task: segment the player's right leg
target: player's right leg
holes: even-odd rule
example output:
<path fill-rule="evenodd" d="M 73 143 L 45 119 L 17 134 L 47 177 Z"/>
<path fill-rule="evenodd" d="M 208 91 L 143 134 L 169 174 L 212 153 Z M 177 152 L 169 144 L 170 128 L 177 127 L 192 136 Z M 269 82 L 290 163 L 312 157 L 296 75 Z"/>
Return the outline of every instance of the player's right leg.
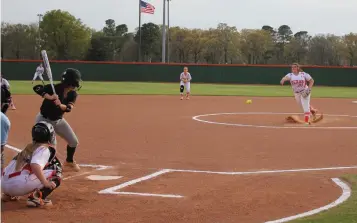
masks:
<path fill-rule="evenodd" d="M 310 124 L 310 117 L 311 113 L 310 108 L 310 96 L 312 95 L 308 95 L 308 96 L 304 98 L 304 97 L 301 96 L 301 102 L 304 112 L 304 118 L 305 124 Z"/>
<path fill-rule="evenodd" d="M 57 186 L 53 189 L 44 187 L 42 183 L 37 181 L 39 181 L 35 175 L 35 177 L 34 182 L 38 184 L 35 186 L 37 186 L 29 196 L 27 202 L 27 207 L 31 207 L 52 206 L 52 201 L 48 198 L 51 193 L 60 186 L 61 182 L 61 178 L 56 176 L 56 170 L 48 169 L 47 169 L 43 172 L 46 178 L 46 179 L 54 183 Z"/>
<path fill-rule="evenodd" d="M 180 85 L 180 96 L 181 98 L 179 99 L 183 100 L 184 84 L 181 80 Z"/>

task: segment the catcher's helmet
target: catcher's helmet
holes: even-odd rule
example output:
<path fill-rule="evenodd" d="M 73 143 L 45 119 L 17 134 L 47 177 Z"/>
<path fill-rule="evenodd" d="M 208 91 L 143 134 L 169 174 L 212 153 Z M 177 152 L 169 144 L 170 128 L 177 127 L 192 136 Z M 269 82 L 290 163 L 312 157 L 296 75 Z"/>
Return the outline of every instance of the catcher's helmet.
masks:
<path fill-rule="evenodd" d="M 62 83 L 66 84 L 66 85 L 75 87 L 80 88 L 80 84 L 79 84 L 81 80 L 81 74 L 79 70 L 72 68 L 67 68 L 64 72 L 62 76 Z"/>
<path fill-rule="evenodd" d="M 32 139 L 34 142 L 41 143 L 49 143 L 53 137 L 54 133 L 54 128 L 51 123 L 46 122 L 42 121 L 40 122 L 35 124 L 32 129 Z"/>

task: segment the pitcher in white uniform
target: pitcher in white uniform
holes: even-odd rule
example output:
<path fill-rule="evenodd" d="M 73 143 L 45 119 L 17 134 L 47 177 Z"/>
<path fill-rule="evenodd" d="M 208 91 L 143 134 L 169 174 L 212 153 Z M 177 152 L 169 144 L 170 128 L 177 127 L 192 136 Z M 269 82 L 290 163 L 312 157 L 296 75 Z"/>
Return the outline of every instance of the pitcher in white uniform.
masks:
<path fill-rule="evenodd" d="M 10 201 L 12 197 L 29 195 L 27 202 L 27 207 L 40 207 L 51 206 L 52 202 L 47 197 L 60 185 L 62 177 L 62 168 L 61 164 L 57 158 L 55 149 L 49 146 L 50 141 L 54 136 L 54 129 L 52 125 L 46 122 L 39 122 L 34 125 L 32 129 L 32 136 L 33 142 L 27 145 L 25 149 L 15 156 L 2 173 L 2 179 L 1 183 L 2 189 L 2 201 Z"/>
<path fill-rule="evenodd" d="M 35 80 L 36 82 L 37 77 L 39 77 L 43 84 L 44 85 L 45 85 L 44 80 L 42 74 L 43 76 L 44 70 L 44 66 L 43 68 L 42 62 L 36 69 L 36 71 L 33 78 L 32 83 L 33 84 Z"/>
<path fill-rule="evenodd" d="M 186 89 L 186 99 L 189 100 L 190 92 L 190 82 L 192 79 L 191 75 L 188 71 L 188 67 L 184 67 L 184 71 L 180 74 L 180 90 L 181 100 L 183 100 L 183 94 L 185 87 Z"/>
<path fill-rule="evenodd" d="M 311 94 L 311 90 L 314 84 L 314 81 L 312 77 L 307 73 L 302 70 L 299 64 L 295 63 L 291 65 L 291 68 L 292 72 L 284 76 L 280 82 L 282 86 L 286 81 L 290 81 L 291 86 L 295 96 L 296 102 L 297 102 L 299 106 L 301 106 L 304 112 L 304 118 L 305 124 L 310 124 L 310 115 L 315 116 L 317 112 L 317 110 L 313 108 L 310 104 Z M 304 98 L 303 96 L 304 94 L 308 95 Z"/>

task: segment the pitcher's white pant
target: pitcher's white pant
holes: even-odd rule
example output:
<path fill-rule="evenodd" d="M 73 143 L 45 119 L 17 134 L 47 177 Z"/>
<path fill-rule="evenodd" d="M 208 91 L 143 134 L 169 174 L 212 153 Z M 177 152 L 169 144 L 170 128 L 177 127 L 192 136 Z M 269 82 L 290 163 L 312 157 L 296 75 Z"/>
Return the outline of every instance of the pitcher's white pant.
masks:
<path fill-rule="evenodd" d="M 44 81 L 44 80 L 41 73 L 37 73 L 37 71 L 34 75 L 33 80 L 34 82 L 37 78 L 38 76 L 40 79 L 40 80 Z"/>
<path fill-rule="evenodd" d="M 306 114 L 310 114 L 310 100 L 311 94 L 309 94 L 306 98 L 302 97 L 300 93 L 296 93 L 294 94 L 295 96 L 296 102 L 297 102 L 299 106 L 303 109 L 305 115 Z"/>
<path fill-rule="evenodd" d="M 26 171 L 22 171 L 24 172 L 20 175 L 16 176 L 10 178 L 6 175 L 2 177 L 2 192 L 10 196 L 23 196 L 28 194 L 32 192 L 36 189 L 42 189 L 44 186 L 40 181 L 35 174 L 28 174 L 28 172 Z M 50 178 L 52 176 L 57 172 L 53 170 L 44 170 L 43 172 L 46 179 Z"/>
<path fill-rule="evenodd" d="M 183 83 L 185 82 L 181 81 L 180 83 L 180 87 L 182 84 L 185 88 L 187 93 L 190 93 L 190 82 Z"/>

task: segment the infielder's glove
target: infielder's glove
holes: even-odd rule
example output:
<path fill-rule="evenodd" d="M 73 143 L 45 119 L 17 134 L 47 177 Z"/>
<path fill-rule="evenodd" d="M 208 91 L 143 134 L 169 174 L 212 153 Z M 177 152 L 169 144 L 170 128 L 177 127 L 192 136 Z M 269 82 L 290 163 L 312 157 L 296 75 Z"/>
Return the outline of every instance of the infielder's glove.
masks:
<path fill-rule="evenodd" d="M 183 79 L 183 82 L 186 83 L 187 81 L 187 79 Z"/>
<path fill-rule="evenodd" d="M 306 89 L 301 93 L 302 97 L 306 98 L 307 97 L 310 95 L 311 91 L 311 90 L 312 89 L 308 88 Z"/>

